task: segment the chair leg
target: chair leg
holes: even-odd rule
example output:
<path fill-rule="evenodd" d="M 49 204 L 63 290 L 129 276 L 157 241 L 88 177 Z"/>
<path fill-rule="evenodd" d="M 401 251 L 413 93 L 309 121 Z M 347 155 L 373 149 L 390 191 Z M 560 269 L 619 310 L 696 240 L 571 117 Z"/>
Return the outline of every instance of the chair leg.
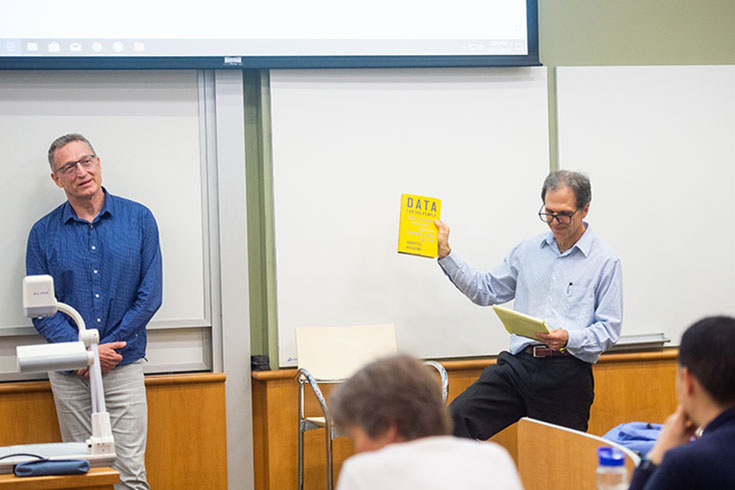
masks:
<path fill-rule="evenodd" d="M 333 490 L 333 468 L 332 445 L 332 441 L 331 426 L 329 425 L 325 428 L 326 438 L 326 472 L 327 490 Z"/>
<path fill-rule="evenodd" d="M 298 436 L 298 490 L 303 490 L 304 486 L 304 433 L 302 429 L 302 421 L 299 419 Z"/>

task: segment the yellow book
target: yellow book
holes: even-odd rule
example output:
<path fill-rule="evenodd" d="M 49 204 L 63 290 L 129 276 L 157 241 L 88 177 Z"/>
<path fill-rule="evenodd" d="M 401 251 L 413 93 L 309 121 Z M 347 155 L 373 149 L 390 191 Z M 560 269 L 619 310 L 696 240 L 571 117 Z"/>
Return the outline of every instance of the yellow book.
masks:
<path fill-rule="evenodd" d="M 492 308 L 500 319 L 508 333 L 522 336 L 531 339 L 538 340 L 535 333 L 550 333 L 545 321 L 536 318 L 501 306 L 493 305 Z"/>
<path fill-rule="evenodd" d="M 439 199 L 416 195 L 402 194 L 401 199 L 398 245 L 397 252 L 402 253 L 432 258 L 438 256 L 437 231 L 434 221 L 440 219 L 441 202 Z"/>

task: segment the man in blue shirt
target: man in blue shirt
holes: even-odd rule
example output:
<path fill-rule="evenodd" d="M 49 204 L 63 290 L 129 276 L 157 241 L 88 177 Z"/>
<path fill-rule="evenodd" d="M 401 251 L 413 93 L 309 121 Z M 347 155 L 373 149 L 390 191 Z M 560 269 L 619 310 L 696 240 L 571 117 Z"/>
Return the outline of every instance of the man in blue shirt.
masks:
<path fill-rule="evenodd" d="M 656 443 L 645 459 L 636 469 L 629 490 L 671 490 L 726 489 L 735 488 L 735 381 L 735 318 L 721 316 L 706 318 L 695 323 L 683 333 L 679 349 L 679 367 L 676 387 L 680 406 L 667 420 Z M 696 440 L 697 433 L 702 435 Z"/>
<path fill-rule="evenodd" d="M 485 306 L 513 301 L 515 310 L 546 321 L 551 333 L 538 335 L 537 340 L 511 335 L 510 352 L 500 352 L 496 364 L 485 369 L 479 379 L 453 401 L 450 407 L 454 423 L 454 433 L 459 436 L 486 439 L 523 417 L 527 416 L 584 431 L 587 429 L 590 407 L 595 396 L 591 365 L 619 339 L 622 319 L 622 276 L 620 262 L 612 250 L 594 235 L 585 221 L 591 203 L 591 186 L 588 178 L 580 173 L 563 170 L 550 173 L 541 190 L 542 206 L 538 216 L 550 227 L 550 232 L 523 241 L 512 250 L 502 263 L 488 272 L 479 272 L 463 261 L 448 245 L 449 227 L 437 220 L 439 264 L 454 285 L 474 303 Z"/>
<path fill-rule="evenodd" d="M 26 261 L 27 275 L 48 274 L 53 276 L 56 298 L 79 311 L 87 327 L 97 329 L 100 337 L 99 352 L 107 408 L 110 415 L 117 457 L 114 467 L 121 473 L 121 482 L 116 488 L 148 490 L 144 462 L 147 426 L 147 409 L 143 370 L 146 341 L 146 326 L 162 302 L 162 264 L 157 224 L 152 214 L 145 206 L 110 194 L 102 187 L 100 159 L 87 139 L 80 134 L 68 134 L 55 139 L 48 152 L 52 180 L 65 191 L 67 201 L 34 224 L 28 238 Z M 63 441 L 85 441 L 92 433 L 90 417 L 91 407 L 88 369 L 83 369 L 73 373 L 49 372 Z M 50 343 L 72 341 L 78 338 L 77 328 L 65 314 L 59 313 L 51 317 L 33 319 L 35 328 Z"/>

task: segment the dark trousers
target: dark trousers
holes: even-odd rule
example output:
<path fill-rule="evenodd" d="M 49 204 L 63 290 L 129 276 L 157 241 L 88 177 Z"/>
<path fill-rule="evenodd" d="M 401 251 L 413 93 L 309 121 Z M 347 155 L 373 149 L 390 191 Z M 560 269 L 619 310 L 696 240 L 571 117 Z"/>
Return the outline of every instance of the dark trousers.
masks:
<path fill-rule="evenodd" d="M 594 396 L 594 383 L 591 365 L 572 356 L 535 358 L 530 354 L 522 352 L 515 356 L 504 350 L 498 357 L 497 364 L 484 369 L 480 377 L 451 403 L 450 408 L 454 425 L 454 436 L 485 440 L 525 416 L 582 431 L 587 431 L 590 409 Z"/>

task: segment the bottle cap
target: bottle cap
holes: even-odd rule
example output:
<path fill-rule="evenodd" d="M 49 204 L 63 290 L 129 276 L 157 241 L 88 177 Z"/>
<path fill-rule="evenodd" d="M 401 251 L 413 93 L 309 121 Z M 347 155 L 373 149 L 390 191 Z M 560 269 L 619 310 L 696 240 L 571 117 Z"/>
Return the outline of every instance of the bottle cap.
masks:
<path fill-rule="evenodd" d="M 600 466 L 613 466 L 611 467 L 623 466 L 625 461 L 625 456 L 623 452 L 617 449 L 610 447 L 598 447 L 597 452 Z"/>

